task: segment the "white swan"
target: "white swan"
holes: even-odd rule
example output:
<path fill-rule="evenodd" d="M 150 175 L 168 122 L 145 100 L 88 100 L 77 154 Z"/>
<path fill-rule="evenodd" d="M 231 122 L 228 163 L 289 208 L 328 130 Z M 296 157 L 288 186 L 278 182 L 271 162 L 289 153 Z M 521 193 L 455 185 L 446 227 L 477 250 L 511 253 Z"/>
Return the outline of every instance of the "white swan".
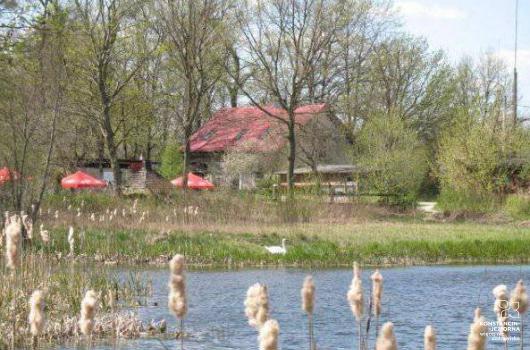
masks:
<path fill-rule="evenodd" d="M 269 253 L 274 254 L 281 254 L 285 255 L 287 251 L 285 243 L 286 243 L 286 238 L 282 239 L 282 246 L 266 246 L 265 248 Z"/>

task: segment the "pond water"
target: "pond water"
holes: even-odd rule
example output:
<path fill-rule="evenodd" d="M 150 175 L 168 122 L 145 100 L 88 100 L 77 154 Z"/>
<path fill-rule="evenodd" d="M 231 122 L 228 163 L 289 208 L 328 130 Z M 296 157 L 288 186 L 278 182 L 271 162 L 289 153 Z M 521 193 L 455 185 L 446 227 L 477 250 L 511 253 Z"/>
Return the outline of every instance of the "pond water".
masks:
<path fill-rule="evenodd" d="M 283 269 L 259 269 L 188 272 L 189 313 L 184 326 L 193 336 L 186 341 L 185 350 L 257 349 L 256 331 L 247 325 L 243 304 L 247 288 L 255 282 L 265 283 L 269 288 L 271 315 L 280 322 L 280 341 L 282 350 L 298 350 L 308 348 L 306 334 L 306 320 L 300 308 L 300 288 L 305 275 L 312 274 L 316 283 L 317 297 L 315 312 L 315 335 L 319 350 L 357 349 L 354 345 L 354 320 L 345 298 L 352 276 L 351 269 L 304 270 L 287 268 Z M 390 321 L 394 322 L 399 349 L 422 349 L 424 327 L 431 323 L 438 331 L 438 349 L 466 349 L 469 326 L 475 307 L 480 306 L 488 320 L 494 320 L 492 288 L 498 284 L 505 284 L 511 289 L 520 278 L 530 282 L 530 266 L 438 266 L 434 267 L 411 267 L 383 269 L 384 283 L 383 308 L 381 322 Z M 168 272 L 164 269 L 142 270 L 142 273 L 153 282 L 153 295 L 147 307 L 141 307 L 137 311 L 140 318 L 148 321 L 166 319 L 171 329 L 176 327 L 175 319 L 167 309 L 167 288 Z M 115 346 L 99 345 L 95 349 L 180 349 L 176 342 L 165 340 L 162 346 L 158 340 L 142 339 L 122 342 Z M 370 269 L 363 272 L 364 292 L 368 294 Z M 489 348 L 502 349 L 501 343 L 489 340 Z"/>

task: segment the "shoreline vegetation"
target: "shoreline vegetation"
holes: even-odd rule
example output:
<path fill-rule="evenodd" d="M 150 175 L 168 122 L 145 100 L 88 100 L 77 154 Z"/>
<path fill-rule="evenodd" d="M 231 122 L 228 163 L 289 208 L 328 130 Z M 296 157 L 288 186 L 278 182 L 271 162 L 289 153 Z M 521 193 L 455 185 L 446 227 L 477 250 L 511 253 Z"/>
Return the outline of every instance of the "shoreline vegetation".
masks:
<path fill-rule="evenodd" d="M 370 203 L 329 204 L 310 196 L 290 206 L 280 202 L 271 202 L 256 196 L 224 196 L 220 194 L 209 193 L 191 195 L 186 205 L 169 199 L 164 202 L 145 197 L 133 199 L 118 199 L 101 195 L 88 195 L 53 197 L 41 212 L 42 224 L 50 231 L 51 246 L 47 249 L 57 258 L 69 255 L 68 232 L 70 225 L 80 234 L 77 258 L 107 264 L 166 265 L 176 251 L 184 254 L 190 267 L 257 267 L 261 266 L 350 267 L 353 260 L 365 265 L 384 266 L 405 265 L 529 263 L 530 259 L 530 225 L 528 221 L 514 220 L 500 214 L 460 220 L 445 216 L 438 217 L 412 210 L 402 211 Z M 263 247 L 280 244 L 283 238 L 287 239 L 287 253 L 283 255 L 271 255 Z M 39 249 L 40 242 L 35 241 L 35 249 Z"/>
<path fill-rule="evenodd" d="M 515 221 L 497 217 L 457 221 L 427 215 L 413 210 L 403 211 L 371 203 L 354 202 L 336 205 L 312 197 L 288 203 L 268 201 L 255 196 L 229 197 L 214 193 L 191 195 L 186 203 L 177 202 L 178 198 L 167 198 L 163 201 L 145 197 L 131 199 L 94 195 L 48 197 L 34 224 L 25 213 L 11 215 L 7 212 L 2 241 L 5 264 L 1 265 L 0 305 L 7 307 L 0 310 L 0 335 L 6 340 L 3 346 L 12 349 L 22 346 L 68 342 L 72 340 L 89 344 L 99 339 L 159 336 L 174 329 L 161 320 L 157 323 L 145 324 L 135 316 L 134 310 L 150 293 L 149 283 L 134 276 L 123 282 L 113 276 L 111 266 L 133 264 L 140 267 L 155 264 L 166 266 L 177 251 L 190 267 L 220 267 L 229 268 L 265 266 L 322 267 L 347 267 L 356 261 L 363 266 L 382 267 L 396 265 L 467 263 L 527 263 L 530 259 L 530 228 L 525 221 Z M 264 247 L 278 244 L 285 238 L 287 242 L 287 254 L 270 254 Z M 48 312 L 47 325 L 38 322 L 47 305 L 61 305 Z M 27 338 L 27 313 L 35 317 L 30 319 L 33 338 Z M 355 289 L 349 302 L 357 302 Z M 181 330 L 174 333 L 177 338 L 185 333 Z M 183 296 L 183 291 L 175 289 L 175 293 Z M 107 268 L 94 268 L 101 263 Z"/>
<path fill-rule="evenodd" d="M 161 234 L 154 232 L 139 230 L 129 231 L 125 230 L 115 231 L 102 229 L 85 231 L 84 252 L 76 258 L 85 259 L 109 265 L 122 264 L 164 265 L 171 259 L 171 252 L 179 251 L 186 255 L 191 267 L 248 267 L 271 266 L 300 267 L 351 267 L 351 262 L 358 259 L 363 265 L 384 266 L 408 265 L 469 264 L 495 264 L 526 263 L 530 262 L 530 228 L 521 228 L 513 226 L 495 226 L 490 229 L 494 232 L 487 234 L 483 232 L 484 228 L 480 227 L 466 238 L 457 233 L 468 224 L 462 227 L 452 227 L 446 234 L 412 239 L 395 237 L 390 229 L 378 233 L 379 239 L 366 239 L 361 242 L 349 241 L 345 238 L 327 239 L 298 233 L 294 230 L 282 236 L 273 230 L 256 234 L 252 233 L 228 234 L 217 231 L 178 231 Z M 287 253 L 283 255 L 272 255 L 266 252 L 263 246 L 278 241 L 282 237 L 287 237 Z M 67 245 L 58 244 L 57 249 L 53 254 L 57 257 L 67 257 Z M 66 235 L 66 229 L 54 229 L 51 236 L 58 239 Z M 400 229 L 420 228 L 413 224 L 399 225 Z"/>

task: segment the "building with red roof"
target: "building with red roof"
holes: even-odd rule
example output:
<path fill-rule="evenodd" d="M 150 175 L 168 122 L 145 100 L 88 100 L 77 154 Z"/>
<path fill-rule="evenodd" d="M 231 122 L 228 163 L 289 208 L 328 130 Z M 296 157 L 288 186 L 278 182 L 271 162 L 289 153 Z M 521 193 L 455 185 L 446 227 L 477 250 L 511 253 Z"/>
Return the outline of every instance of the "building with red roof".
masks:
<path fill-rule="evenodd" d="M 256 179 L 265 171 L 273 172 L 284 166 L 287 158 L 285 151 L 288 144 L 286 123 L 288 116 L 286 111 L 275 107 L 267 107 L 263 110 L 253 106 L 225 108 L 215 113 L 202 127 L 193 134 L 190 141 L 192 171 L 207 177 L 217 184 L 231 183 L 240 188 L 253 187 Z M 295 111 L 295 116 L 297 131 L 297 147 L 299 151 L 297 155 L 297 164 L 307 166 L 339 158 L 342 162 L 345 153 L 339 145 L 344 144 L 339 128 L 340 122 L 330 111 L 326 104 L 313 104 L 300 107 Z M 261 165 L 270 168 L 254 170 L 246 174 L 231 174 L 226 165 L 228 154 L 236 154 L 235 158 L 240 159 L 253 155 L 267 158 L 267 162 L 260 161 Z M 323 146 L 322 143 L 328 144 L 333 143 L 332 147 Z"/>

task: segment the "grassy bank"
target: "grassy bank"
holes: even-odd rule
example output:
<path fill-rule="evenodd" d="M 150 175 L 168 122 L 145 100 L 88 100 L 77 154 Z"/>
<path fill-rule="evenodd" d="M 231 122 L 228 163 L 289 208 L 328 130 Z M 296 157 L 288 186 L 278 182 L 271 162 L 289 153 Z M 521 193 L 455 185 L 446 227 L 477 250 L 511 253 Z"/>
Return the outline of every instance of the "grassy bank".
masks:
<path fill-rule="evenodd" d="M 481 263 L 521 263 L 530 261 L 530 228 L 514 224 L 495 225 L 470 223 L 426 223 L 418 221 L 388 221 L 351 224 L 306 224 L 251 226 L 218 225 L 214 227 L 191 225 L 183 225 L 179 228 L 165 233 L 145 229 L 114 229 L 103 227 L 86 229 L 79 247 L 79 253 L 103 261 L 120 263 L 163 263 L 176 252 L 185 253 L 192 264 L 231 265 L 244 265 L 251 266 L 264 265 L 349 266 L 354 260 L 367 264 L 381 265 L 400 264 Z M 56 228 L 53 232 L 55 250 L 64 254 L 68 252 L 65 228 Z M 279 245 L 282 238 L 287 238 L 288 253 L 283 256 L 269 254 L 263 247 L 269 245 Z"/>

